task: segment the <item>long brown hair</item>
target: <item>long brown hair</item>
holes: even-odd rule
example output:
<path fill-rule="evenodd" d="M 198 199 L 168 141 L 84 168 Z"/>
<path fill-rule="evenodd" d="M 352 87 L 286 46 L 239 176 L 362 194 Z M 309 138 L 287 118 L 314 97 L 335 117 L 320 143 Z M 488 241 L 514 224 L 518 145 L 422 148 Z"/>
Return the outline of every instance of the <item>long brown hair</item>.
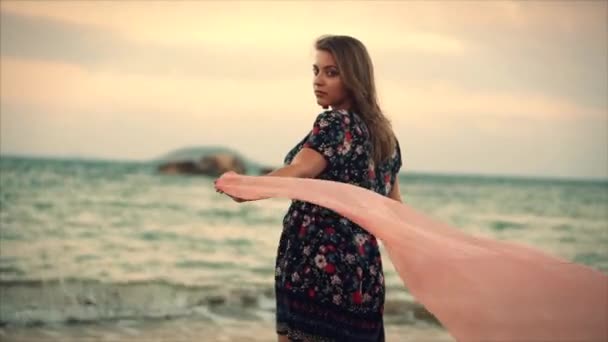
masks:
<path fill-rule="evenodd" d="M 342 81 L 351 99 L 352 105 L 351 109 L 361 116 L 368 128 L 372 145 L 372 156 L 376 165 L 390 157 L 395 150 L 396 142 L 390 121 L 382 112 L 378 104 L 372 61 L 365 46 L 357 39 L 349 36 L 339 35 L 322 35 L 315 42 L 314 49 L 326 51 L 332 54 L 337 64 Z"/>

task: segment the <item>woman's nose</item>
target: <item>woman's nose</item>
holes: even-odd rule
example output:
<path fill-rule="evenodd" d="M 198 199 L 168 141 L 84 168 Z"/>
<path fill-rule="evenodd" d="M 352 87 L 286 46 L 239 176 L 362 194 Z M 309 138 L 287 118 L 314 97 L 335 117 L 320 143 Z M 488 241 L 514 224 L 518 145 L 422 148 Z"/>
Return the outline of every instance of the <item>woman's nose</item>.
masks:
<path fill-rule="evenodd" d="M 317 74 L 319 75 L 314 76 L 313 80 L 313 84 L 316 85 L 322 85 L 324 84 L 324 80 L 321 73 Z"/>

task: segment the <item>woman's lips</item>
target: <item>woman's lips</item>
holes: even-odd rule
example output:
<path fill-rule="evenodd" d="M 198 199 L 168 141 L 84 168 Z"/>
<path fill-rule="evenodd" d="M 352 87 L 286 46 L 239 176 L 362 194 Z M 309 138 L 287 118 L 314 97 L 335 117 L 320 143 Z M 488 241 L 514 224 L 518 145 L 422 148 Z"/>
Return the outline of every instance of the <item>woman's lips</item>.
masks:
<path fill-rule="evenodd" d="M 315 95 L 318 96 L 323 96 L 327 95 L 327 93 L 319 91 L 315 91 Z"/>

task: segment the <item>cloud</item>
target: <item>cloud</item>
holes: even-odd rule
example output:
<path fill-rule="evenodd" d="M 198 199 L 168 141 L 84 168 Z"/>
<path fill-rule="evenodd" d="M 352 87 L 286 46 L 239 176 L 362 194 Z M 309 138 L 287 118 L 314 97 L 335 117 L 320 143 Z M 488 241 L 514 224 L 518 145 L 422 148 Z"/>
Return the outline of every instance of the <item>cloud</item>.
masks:
<path fill-rule="evenodd" d="M 182 116 L 197 116 L 209 119 L 217 118 L 234 119 L 249 115 L 270 119 L 281 113 L 292 112 L 296 117 L 316 110 L 311 92 L 309 79 L 293 79 L 287 82 L 234 80 L 216 80 L 144 75 L 138 75 L 89 70 L 72 64 L 54 62 L 32 61 L 4 58 L 0 60 L 0 67 L 4 71 L 0 76 L 3 91 L 0 98 L 5 102 L 63 111 L 66 115 L 85 116 L 89 113 L 105 112 L 109 115 L 139 115 L 148 120 L 153 113 L 178 113 Z M 416 120 L 436 120 L 438 115 L 444 119 L 456 118 L 500 117 L 531 118 L 553 120 L 567 120 L 586 117 L 603 117 L 606 113 L 599 109 L 581 106 L 574 102 L 541 94 L 486 91 L 471 92 L 451 83 L 430 83 L 410 85 L 381 81 L 379 92 L 384 107 L 391 116 Z"/>
<path fill-rule="evenodd" d="M 429 84 L 424 87 L 405 87 L 401 85 L 384 82 L 380 92 L 383 105 L 389 115 L 403 121 L 408 120 L 427 123 L 430 128 L 435 122 L 453 120 L 464 120 L 489 122 L 493 120 L 510 118 L 514 120 L 539 120 L 547 122 L 572 121 L 579 119 L 599 119 L 606 118 L 606 113 L 604 109 L 583 106 L 567 99 L 558 97 L 552 97 L 542 93 L 482 91 L 471 92 L 454 84 L 445 83 Z"/>
<path fill-rule="evenodd" d="M 289 55 L 290 51 L 259 49 L 239 45 L 224 47 L 194 44 L 190 45 L 132 42 L 110 31 L 77 24 L 71 24 L 43 18 L 28 17 L 6 13 L 2 17 L 1 39 L 3 43 L 1 55 L 18 59 L 28 59 L 78 65 L 89 70 L 117 72 L 128 74 L 167 76 L 176 76 L 188 78 L 239 79 L 274 80 L 293 78 L 294 72 L 294 61 L 301 62 L 302 71 L 308 73 L 310 69 L 303 67 L 308 64 L 306 53 L 300 53 L 298 57 Z M 284 58 L 288 63 L 275 63 Z"/>
<path fill-rule="evenodd" d="M 134 43 L 156 44 L 207 45 L 222 48 L 229 46 L 243 46 L 274 51 L 299 49 L 303 46 L 310 47 L 317 36 L 328 33 L 351 34 L 365 41 L 380 42 L 385 45 L 446 54 L 461 53 L 466 44 L 447 32 L 442 33 L 410 28 L 401 21 L 398 25 L 387 24 L 384 19 L 392 11 L 383 6 L 382 14 L 365 2 L 325 2 L 321 8 L 318 2 L 232 2 L 221 4 L 210 2 L 191 2 L 181 1 L 170 3 L 106 2 L 44 2 L 35 4 L 27 2 L 3 2 L 5 12 L 34 18 L 50 20 L 68 25 L 84 26 L 110 32 Z M 320 25 L 310 25 L 317 21 Z M 371 11 L 378 15 L 369 15 Z"/>
<path fill-rule="evenodd" d="M 175 112 L 185 115 L 220 116 L 227 118 L 231 116 L 236 117 L 247 112 L 255 112 L 261 119 L 271 113 L 282 110 L 293 110 L 294 106 L 306 107 L 302 101 L 313 102 L 313 97 L 310 82 L 296 79 L 279 83 L 269 80 L 230 80 L 202 79 L 136 74 L 89 70 L 77 65 L 58 62 L 24 60 L 8 58 L 1 58 L 0 67 L 3 71 L 0 75 L 0 82 L 2 86 L 1 100 L 7 102 L 34 105 L 44 108 L 61 108 L 68 112 L 80 113 L 85 116 L 87 112 L 102 110 L 120 115 L 126 112 L 133 114 L 151 112 Z M 300 94 L 305 93 L 310 96 L 295 96 L 292 92 Z"/>
<path fill-rule="evenodd" d="M 279 80 L 290 79 L 302 72 L 309 76 L 309 65 L 312 60 L 312 41 L 316 36 L 307 29 L 299 35 L 294 34 L 294 27 L 290 26 L 289 37 L 284 37 L 271 25 L 264 26 L 254 22 L 251 26 L 262 31 L 255 33 L 240 22 L 237 31 L 232 32 L 232 25 L 226 24 L 219 34 L 207 32 L 207 39 L 184 40 L 184 32 L 174 32 L 172 40 L 147 40 L 134 37 L 133 32 L 103 26 L 94 21 L 85 24 L 81 18 L 87 18 L 87 15 L 64 18 L 60 15 L 38 13 L 38 7 L 11 7 L 3 12 L 1 36 L 3 43 L 2 55 L 9 57 L 63 62 L 81 65 L 87 68 L 132 74 L 176 75 L 193 78 Z M 426 32 L 401 32 L 401 38 L 387 45 L 399 53 L 422 53 L 444 55 L 462 55 L 466 49 L 466 43 L 453 37 Z M 379 29 L 368 31 L 357 25 L 355 31 L 359 30 L 364 41 L 377 42 L 368 45 L 373 48 L 378 45 L 381 52 L 384 48 L 382 41 L 393 33 Z M 204 28 L 192 28 L 196 32 L 204 31 Z"/>
<path fill-rule="evenodd" d="M 257 17 L 227 17 L 226 8 L 196 2 L 187 14 L 182 4 L 173 6 L 147 8 L 148 16 L 139 15 L 135 22 L 117 20 L 139 8 L 131 3 L 101 3 L 94 11 L 90 3 L 51 2 L 32 7 L 27 3 L 9 3 L 2 13 L 2 56 L 77 64 L 87 69 L 127 74 L 200 79 L 279 81 L 311 77 L 308 66 L 312 59 L 311 32 L 293 24 L 284 34 L 276 31 L 276 22 Z M 522 92 L 542 93 L 600 109 L 605 108 L 608 85 L 606 59 L 608 55 L 606 43 L 596 44 L 605 40 L 581 40 L 579 36 L 571 34 L 565 38 L 557 32 L 548 31 L 543 34 L 508 32 L 537 17 L 521 12 L 521 6 L 517 3 L 503 6 L 482 6 L 482 10 L 506 25 L 471 32 L 463 31 L 457 36 L 397 26 L 388 19 L 388 24 L 375 26 L 348 25 L 366 41 L 376 65 L 378 78 L 405 84 L 417 83 L 422 87 L 438 83 L 457 83 L 467 91 Z M 450 22 L 449 10 L 466 13 L 462 6 L 424 6 L 414 3 L 408 12 L 433 14 Z M 143 27 L 168 29 L 174 39 L 143 40 L 135 34 Z M 161 10 L 168 10 L 163 25 L 151 25 Z M 586 20 L 591 14 L 586 10 L 571 16 Z M 215 18 L 210 21 L 200 19 L 215 13 L 226 22 Z M 386 6 L 370 8 L 371 12 L 386 11 Z M 173 32 L 173 20 L 184 30 Z M 211 24 L 220 26 L 221 30 L 206 30 Z M 560 12 L 554 10 L 548 15 L 556 18 Z M 250 5 L 249 14 L 258 8 Z M 103 15 L 110 20 L 104 21 L 97 17 Z M 284 5 L 283 10 L 297 7 Z M 278 9 L 270 12 L 279 17 Z M 481 17 L 473 21 L 484 23 Z M 197 36 L 186 39 L 189 33 Z M 308 7 L 302 7 L 305 14 Z"/>

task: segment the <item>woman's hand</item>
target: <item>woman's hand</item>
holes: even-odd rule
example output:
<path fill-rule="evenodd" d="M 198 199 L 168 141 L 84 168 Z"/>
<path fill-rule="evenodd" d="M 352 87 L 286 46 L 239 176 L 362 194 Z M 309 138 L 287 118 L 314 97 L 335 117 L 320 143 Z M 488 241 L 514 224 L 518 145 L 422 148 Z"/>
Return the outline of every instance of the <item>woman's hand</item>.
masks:
<path fill-rule="evenodd" d="M 252 200 L 243 199 L 226 194 L 228 196 L 234 200 L 235 202 L 240 203 L 246 202 Z M 223 194 L 225 194 L 222 190 L 218 189 L 216 185 L 217 180 L 214 180 L 214 186 L 216 190 L 216 192 Z"/>

